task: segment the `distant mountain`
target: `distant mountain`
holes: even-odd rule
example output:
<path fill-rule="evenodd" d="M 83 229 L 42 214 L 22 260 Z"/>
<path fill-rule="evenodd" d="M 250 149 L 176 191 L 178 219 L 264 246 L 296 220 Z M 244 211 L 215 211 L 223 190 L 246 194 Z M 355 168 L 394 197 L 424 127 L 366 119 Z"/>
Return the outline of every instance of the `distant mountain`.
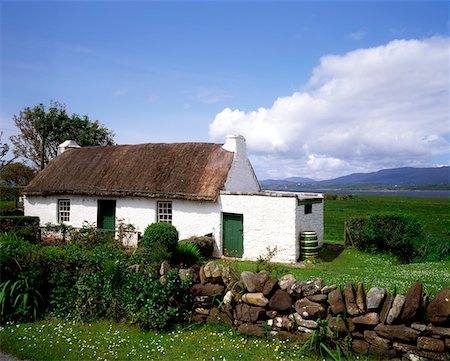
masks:
<path fill-rule="evenodd" d="M 320 181 L 315 181 L 309 178 L 293 177 L 280 180 L 263 180 L 260 182 L 263 188 L 270 189 L 294 189 L 300 185 L 308 185 L 309 188 L 318 188 L 326 186 L 332 186 L 332 187 L 353 185 L 358 186 L 424 186 L 435 185 L 437 186 L 450 184 L 450 166 L 430 168 L 419 168 L 407 167 L 388 169 L 384 169 L 379 171 L 368 173 L 355 173 L 333 179 Z"/>

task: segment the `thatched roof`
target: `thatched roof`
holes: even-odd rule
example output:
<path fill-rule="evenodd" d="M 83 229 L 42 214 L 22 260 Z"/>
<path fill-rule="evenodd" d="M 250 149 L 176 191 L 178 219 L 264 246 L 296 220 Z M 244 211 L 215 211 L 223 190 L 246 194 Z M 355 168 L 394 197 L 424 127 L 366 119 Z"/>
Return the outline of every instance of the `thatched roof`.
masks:
<path fill-rule="evenodd" d="M 171 144 L 151 144 L 84 147 L 80 149 L 70 149 L 53 159 L 29 184 L 25 190 L 25 195 L 77 195 L 110 196 L 114 197 L 133 196 L 215 201 L 224 185 L 233 159 L 233 153 L 224 150 L 220 144 L 200 143 L 175 143 Z"/>

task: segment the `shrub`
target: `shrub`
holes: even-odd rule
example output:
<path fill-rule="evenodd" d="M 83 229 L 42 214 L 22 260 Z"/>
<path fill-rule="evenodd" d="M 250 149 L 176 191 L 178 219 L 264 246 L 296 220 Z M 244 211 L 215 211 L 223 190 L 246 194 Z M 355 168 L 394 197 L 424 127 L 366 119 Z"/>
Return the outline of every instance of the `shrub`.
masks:
<path fill-rule="evenodd" d="M 201 263 L 202 259 L 202 255 L 199 250 L 195 243 L 185 242 L 183 243 L 179 242 L 177 247 L 173 254 L 171 259 L 172 263 L 185 267 L 189 267 L 195 264 Z"/>
<path fill-rule="evenodd" d="M 181 240 L 180 243 L 191 243 L 195 245 L 199 251 L 201 255 L 205 258 L 211 258 L 213 253 L 214 247 L 214 240 L 212 237 L 204 236 L 194 236 L 187 239 Z"/>
<path fill-rule="evenodd" d="M 450 261 L 450 239 L 446 238 L 440 239 L 434 239 L 428 238 L 420 243 L 415 245 L 416 257 L 412 260 L 415 262 L 427 262 Z"/>
<path fill-rule="evenodd" d="M 160 222 L 151 224 L 145 229 L 143 237 L 141 241 L 144 246 L 151 251 L 157 243 L 164 248 L 168 253 L 172 254 L 175 250 L 177 246 L 178 242 L 178 231 L 172 224 L 164 222 Z"/>
<path fill-rule="evenodd" d="M 40 233 L 40 222 L 39 217 L 21 216 L 0 216 L 0 230 L 4 232 L 8 232 L 12 231 L 16 232 L 19 236 L 32 243 L 39 243 L 41 234 Z"/>

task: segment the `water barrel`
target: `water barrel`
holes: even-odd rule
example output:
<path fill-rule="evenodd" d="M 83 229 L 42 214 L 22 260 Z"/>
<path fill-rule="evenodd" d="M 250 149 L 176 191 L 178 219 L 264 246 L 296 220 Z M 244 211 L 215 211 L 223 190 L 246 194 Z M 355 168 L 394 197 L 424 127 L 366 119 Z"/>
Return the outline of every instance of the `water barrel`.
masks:
<path fill-rule="evenodd" d="M 313 231 L 305 231 L 300 233 L 301 256 L 304 259 L 312 258 L 316 258 L 318 255 L 319 246 L 318 243 L 317 233 Z"/>

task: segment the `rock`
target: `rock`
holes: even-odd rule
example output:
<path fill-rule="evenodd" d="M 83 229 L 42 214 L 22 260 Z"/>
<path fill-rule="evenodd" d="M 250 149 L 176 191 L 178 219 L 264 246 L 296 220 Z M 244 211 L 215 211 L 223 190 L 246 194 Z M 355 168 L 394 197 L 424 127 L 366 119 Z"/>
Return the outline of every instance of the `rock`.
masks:
<path fill-rule="evenodd" d="M 216 278 L 221 278 L 222 265 L 218 265 L 216 264 L 212 261 L 209 261 L 204 267 L 204 271 L 206 278 L 213 278 L 218 279 Z"/>
<path fill-rule="evenodd" d="M 262 292 L 264 286 L 270 277 L 269 272 L 268 272 L 264 270 L 262 271 L 260 271 L 256 276 L 254 280 L 255 288 L 255 292 Z"/>
<path fill-rule="evenodd" d="M 165 284 L 167 280 L 166 281 L 166 276 L 164 275 L 159 278 L 159 282 L 162 284 Z"/>
<path fill-rule="evenodd" d="M 334 315 L 341 314 L 345 313 L 345 306 L 343 298 L 340 289 L 335 289 L 328 294 L 328 302 L 330 306 L 331 310 Z"/>
<path fill-rule="evenodd" d="M 324 286 L 324 281 L 320 278 L 315 280 L 307 282 L 302 288 L 302 292 L 303 296 L 309 296 L 314 295 L 321 292 L 321 290 Z"/>
<path fill-rule="evenodd" d="M 311 319 L 315 319 L 319 317 L 323 318 L 326 314 L 326 310 L 324 306 L 318 303 L 312 302 L 307 299 L 308 298 L 303 298 L 303 299 L 296 301 L 294 305 L 295 309 L 296 310 L 298 314 L 302 316 L 302 318 Z"/>
<path fill-rule="evenodd" d="M 191 270 L 189 269 L 179 269 L 179 276 L 182 281 L 184 281 L 188 279 L 190 276 L 191 278 Z"/>
<path fill-rule="evenodd" d="M 287 316 L 283 316 L 282 319 L 282 328 L 286 330 L 291 330 L 293 326 L 293 321 Z"/>
<path fill-rule="evenodd" d="M 206 320 L 206 323 L 213 324 L 221 324 L 220 310 L 217 307 L 213 307 L 210 311 L 210 312 Z"/>
<path fill-rule="evenodd" d="M 397 319 L 401 312 L 405 301 L 405 296 L 398 294 L 397 294 L 394 299 L 390 310 L 386 319 L 386 323 L 390 325 Z"/>
<path fill-rule="evenodd" d="M 352 320 L 354 324 L 367 325 L 372 325 L 370 326 L 376 325 L 379 323 L 380 319 L 379 314 L 375 312 L 370 312 L 372 313 L 368 313 L 361 316 L 355 317 Z"/>
<path fill-rule="evenodd" d="M 360 312 L 356 304 L 355 295 L 355 291 L 353 286 L 351 283 L 347 283 L 344 288 L 344 290 L 345 304 L 348 315 L 353 316 L 351 317 L 357 316 L 361 313 Z"/>
<path fill-rule="evenodd" d="M 224 306 L 220 312 L 220 317 L 221 321 L 229 327 L 232 328 L 234 327 L 234 319 L 231 312 L 229 307 L 228 306 Z"/>
<path fill-rule="evenodd" d="M 303 327 L 310 329 L 314 329 L 313 330 L 318 328 L 318 324 L 316 321 L 312 320 L 307 320 L 303 318 L 296 312 L 293 315 L 294 320 L 297 325 Z"/>
<path fill-rule="evenodd" d="M 433 335 L 437 335 L 445 337 L 450 338 L 450 328 L 446 327 L 438 327 L 431 325 L 430 324 L 427 328 L 427 331 L 430 331 Z"/>
<path fill-rule="evenodd" d="M 278 287 L 278 280 L 274 278 L 270 278 L 265 282 L 262 292 L 265 297 L 270 297 L 275 291 Z"/>
<path fill-rule="evenodd" d="M 201 284 L 205 284 L 207 281 L 204 271 L 204 266 L 201 266 L 199 272 L 199 276 L 200 282 Z"/>
<path fill-rule="evenodd" d="M 365 313 L 366 311 L 366 296 L 363 284 L 362 282 L 359 282 L 357 286 L 356 297 L 356 304 L 360 311 L 360 313 Z"/>
<path fill-rule="evenodd" d="M 278 289 L 270 299 L 269 304 L 269 308 L 274 310 L 281 311 L 285 311 L 291 309 L 292 305 L 292 299 L 290 295 L 285 291 Z"/>
<path fill-rule="evenodd" d="M 409 289 L 405 297 L 405 302 L 402 315 L 401 317 L 403 321 L 409 321 L 413 319 L 419 310 L 421 306 L 422 300 L 422 283 L 419 281 L 415 281 Z"/>
<path fill-rule="evenodd" d="M 195 296 L 194 299 L 195 303 L 197 306 L 199 305 L 203 307 L 208 307 L 212 305 L 212 297 L 208 296 Z"/>
<path fill-rule="evenodd" d="M 410 342 L 415 342 L 419 336 L 420 332 L 404 325 L 382 325 L 380 324 L 374 328 L 377 334 L 385 338 L 393 340 L 402 340 Z"/>
<path fill-rule="evenodd" d="M 352 349 L 357 353 L 365 355 L 368 353 L 369 347 L 369 343 L 363 340 L 357 339 L 353 339 L 352 344 Z"/>
<path fill-rule="evenodd" d="M 336 317 L 329 317 L 328 320 L 328 326 L 333 330 L 339 329 L 338 330 L 339 333 L 346 333 L 353 332 L 355 328 L 351 318 L 349 318 L 346 320 L 342 319 L 344 318 Z"/>
<path fill-rule="evenodd" d="M 227 291 L 223 299 L 224 306 L 225 305 L 230 305 L 234 297 L 233 294 L 233 292 L 229 290 L 230 291 Z"/>
<path fill-rule="evenodd" d="M 434 324 L 443 324 L 449 319 L 450 315 L 450 288 L 442 288 L 436 295 L 430 303 L 427 308 L 427 313 L 430 321 Z"/>
<path fill-rule="evenodd" d="M 249 322 L 255 322 L 265 316 L 265 310 L 261 307 L 253 306 L 243 303 L 239 304 L 235 307 L 235 318 L 239 321 L 244 323 Z"/>
<path fill-rule="evenodd" d="M 269 302 L 270 301 L 266 298 L 264 296 L 261 292 L 256 292 L 258 293 L 247 293 L 243 295 L 242 296 L 242 301 L 248 304 L 254 305 L 256 306 L 265 307 Z"/>
<path fill-rule="evenodd" d="M 269 318 L 275 318 L 278 314 L 278 312 L 274 310 L 267 310 L 266 312 L 266 316 Z"/>
<path fill-rule="evenodd" d="M 194 311 L 199 314 L 204 315 L 209 315 L 210 310 L 209 309 L 201 308 L 196 308 Z"/>
<path fill-rule="evenodd" d="M 300 326 L 299 327 L 298 325 L 297 330 L 303 333 L 311 333 L 314 331 L 306 327 Z"/>
<path fill-rule="evenodd" d="M 197 323 L 205 323 L 207 316 L 206 316 L 202 314 L 196 313 L 192 313 L 191 317 L 191 321 Z"/>
<path fill-rule="evenodd" d="M 446 338 L 445 341 L 445 348 L 446 350 L 450 350 L 450 338 Z"/>
<path fill-rule="evenodd" d="M 256 288 L 255 281 L 256 276 L 253 272 L 247 271 L 243 271 L 241 274 L 240 278 L 245 288 L 248 292 L 255 292 Z"/>
<path fill-rule="evenodd" d="M 163 261 L 161 264 L 160 268 L 159 273 L 161 276 L 165 275 L 167 272 L 171 270 L 171 267 L 168 261 Z"/>
<path fill-rule="evenodd" d="M 380 323 L 384 324 L 385 323 L 389 312 L 393 302 L 393 298 L 389 295 L 387 294 L 384 301 L 383 306 L 380 313 Z"/>
<path fill-rule="evenodd" d="M 377 349 L 381 350 L 382 351 L 386 351 L 389 349 L 390 341 L 386 339 L 380 337 L 375 331 L 365 330 L 364 333 L 364 338 L 369 344 L 373 345 Z"/>
<path fill-rule="evenodd" d="M 329 286 L 325 286 L 321 289 L 321 293 L 324 294 L 328 294 L 332 291 L 333 291 L 338 287 L 335 285 L 331 285 Z"/>
<path fill-rule="evenodd" d="M 378 287 L 374 287 L 369 290 L 369 291 L 366 296 L 366 302 L 367 310 L 371 311 L 379 309 L 383 303 L 384 300 L 387 293 L 385 289 L 383 288 Z"/>
<path fill-rule="evenodd" d="M 201 266 L 197 265 L 193 265 L 190 269 L 191 276 L 192 278 L 192 282 L 195 283 L 199 283 L 200 281 L 200 270 Z"/>
<path fill-rule="evenodd" d="M 264 336 L 264 333 L 262 329 L 259 325 L 248 323 L 243 323 L 245 324 L 241 324 L 238 328 L 238 332 L 248 335 L 261 337 Z"/>
<path fill-rule="evenodd" d="M 418 338 L 417 343 L 417 347 L 422 350 L 436 352 L 444 352 L 445 348 L 445 344 L 443 340 L 438 339 L 430 337 L 423 337 L 423 336 Z"/>
<path fill-rule="evenodd" d="M 237 281 L 230 270 L 230 267 L 228 266 L 222 266 L 221 274 L 222 280 L 225 285 L 227 285 L 227 288 L 232 288 L 233 283 L 234 283 Z"/>
<path fill-rule="evenodd" d="M 192 290 L 194 295 L 197 296 L 217 296 L 222 295 L 225 289 L 226 288 L 222 285 L 209 283 L 204 283 L 206 284 L 196 284 L 190 289 Z"/>
<path fill-rule="evenodd" d="M 286 290 L 292 286 L 295 282 L 296 281 L 294 276 L 292 274 L 288 274 L 284 276 L 278 281 L 278 283 L 279 287 L 283 290 Z"/>
<path fill-rule="evenodd" d="M 328 296 L 324 294 L 314 294 L 316 295 L 307 296 L 308 299 L 313 302 L 319 302 L 317 303 L 324 302 L 328 299 Z"/>
<path fill-rule="evenodd" d="M 300 281 L 297 281 L 287 290 L 290 295 L 291 293 L 294 297 L 301 298 L 302 296 L 302 290 L 305 285 L 305 283 Z"/>
<path fill-rule="evenodd" d="M 419 323 L 412 323 L 410 327 L 413 329 L 417 330 L 418 331 L 422 332 L 426 331 L 427 328 L 425 324 Z"/>

